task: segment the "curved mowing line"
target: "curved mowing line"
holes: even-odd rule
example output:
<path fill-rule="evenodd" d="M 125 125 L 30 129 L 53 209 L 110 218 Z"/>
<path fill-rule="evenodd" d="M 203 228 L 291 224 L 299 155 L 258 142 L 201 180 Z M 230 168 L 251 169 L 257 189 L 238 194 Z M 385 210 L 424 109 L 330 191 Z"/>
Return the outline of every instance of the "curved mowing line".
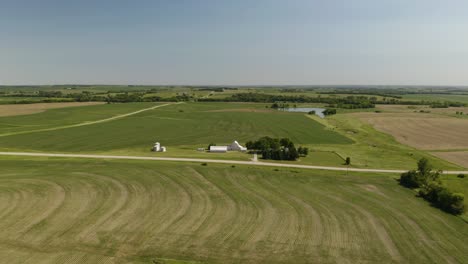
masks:
<path fill-rule="evenodd" d="M 120 115 L 114 116 L 109 118 L 93 121 L 89 121 L 81 123 L 71 125 L 48 128 L 35 130 L 16 132 L 1 134 L 0 133 L 0 137 L 15 135 L 32 133 L 39 132 L 51 131 L 70 128 L 78 127 L 96 124 L 100 123 L 107 122 L 137 114 L 143 112 L 170 105 L 175 104 L 179 104 L 183 102 L 179 102 L 177 103 L 171 103 L 153 106 L 154 107 L 147 108 L 132 112 Z"/>
<path fill-rule="evenodd" d="M 0 155 L 15 156 L 25 156 L 48 157 L 78 158 L 107 159 L 118 159 L 141 160 L 166 161 L 187 162 L 193 162 L 231 164 L 247 165 L 260 166 L 281 167 L 297 168 L 322 170 L 339 171 L 362 172 L 385 173 L 402 173 L 409 170 L 374 169 L 349 168 L 337 167 L 321 166 L 307 165 L 293 164 L 275 163 L 252 161 L 224 160 L 210 159 L 188 158 L 157 157 L 139 156 L 125 156 L 103 155 L 79 154 L 48 153 L 18 152 L 0 152 Z M 442 171 L 443 174 L 468 174 L 468 171 Z"/>

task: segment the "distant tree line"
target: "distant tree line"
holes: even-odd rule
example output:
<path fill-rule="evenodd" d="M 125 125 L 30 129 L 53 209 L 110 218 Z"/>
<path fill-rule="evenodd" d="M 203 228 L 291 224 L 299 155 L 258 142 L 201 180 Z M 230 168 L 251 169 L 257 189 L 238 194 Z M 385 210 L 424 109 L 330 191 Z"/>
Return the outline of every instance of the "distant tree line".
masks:
<path fill-rule="evenodd" d="M 432 102 L 428 105 L 432 108 L 440 108 L 457 107 L 464 107 L 466 104 L 458 102 L 451 102 L 447 101 L 443 102 L 438 101 L 436 102 Z"/>
<path fill-rule="evenodd" d="M 344 97 L 323 97 L 319 94 L 318 96 L 296 95 L 285 95 L 281 94 L 277 95 L 251 92 L 249 93 L 237 93 L 227 97 L 221 98 L 215 98 L 211 97 L 203 98 L 198 98 L 192 95 L 184 93 L 169 97 L 162 97 L 152 94 L 160 90 L 154 89 L 148 90 L 126 91 L 123 89 L 113 93 L 108 92 L 94 93 L 88 91 L 84 91 L 80 93 L 67 93 L 65 94 L 60 91 L 47 91 L 42 90 L 32 93 L 17 92 L 1 95 L 5 97 L 40 97 L 46 99 L 28 101 L 28 99 L 14 101 L 11 103 L 24 103 L 51 102 L 50 97 L 59 100 L 82 102 L 88 101 L 117 102 L 121 103 L 130 102 L 185 101 L 218 102 L 245 102 L 268 103 L 275 103 L 279 102 L 288 103 L 317 103 L 326 104 L 330 108 L 354 109 L 369 108 L 374 108 L 376 104 L 422 105 L 429 105 L 434 108 L 467 106 L 463 103 L 447 101 L 442 102 L 436 101 L 427 101 L 423 100 L 417 101 L 407 101 L 401 100 L 395 96 L 391 98 L 385 97 L 379 100 L 376 96 L 369 96 L 359 95 L 365 92 L 360 90 L 352 93 L 357 95 L 352 95 Z M 213 91 L 220 92 L 226 90 L 235 90 L 238 88 L 224 87 L 198 87 L 194 89 L 205 91 Z M 377 92 L 368 91 L 367 94 L 385 96 Z M 339 92 L 322 92 L 330 94 L 334 93 L 339 94 Z"/>
<path fill-rule="evenodd" d="M 440 177 L 441 171 L 434 171 L 428 160 L 423 158 L 418 161 L 418 169 L 409 171 L 400 175 L 400 184 L 408 188 L 414 189 L 418 189 L 418 194 L 435 206 L 445 211 L 456 215 L 461 214 L 465 211 L 464 200 L 464 195 L 460 193 L 454 193 L 442 184 Z"/>
<path fill-rule="evenodd" d="M 225 98 L 200 98 L 199 101 L 214 102 L 214 101 L 229 102 L 245 102 L 268 103 L 284 102 L 297 103 L 323 103 L 328 104 L 332 107 L 347 108 L 374 108 L 375 104 L 371 102 L 371 98 L 364 96 L 350 96 L 342 98 L 324 97 L 312 97 L 301 95 L 275 95 L 259 93 L 238 93 Z"/>
<path fill-rule="evenodd" d="M 294 144 L 290 139 L 286 138 L 273 138 L 266 136 L 267 137 L 262 137 L 255 141 L 248 141 L 246 144 L 247 149 L 262 155 L 262 159 L 281 160 L 297 160 L 301 156 L 307 156 L 309 152 L 309 148 L 300 146 L 299 148 L 296 148 Z"/>

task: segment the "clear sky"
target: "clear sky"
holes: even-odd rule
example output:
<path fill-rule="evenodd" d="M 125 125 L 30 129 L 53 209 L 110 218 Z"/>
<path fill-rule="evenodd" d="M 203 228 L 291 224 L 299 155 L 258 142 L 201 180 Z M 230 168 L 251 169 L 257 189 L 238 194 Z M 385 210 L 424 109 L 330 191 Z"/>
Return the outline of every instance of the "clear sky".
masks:
<path fill-rule="evenodd" d="M 0 0 L 0 84 L 58 84 L 62 83 L 101 84 L 220 84 L 243 85 L 327 84 L 468 85 L 468 0 L 462 0 L 127 0 Z"/>

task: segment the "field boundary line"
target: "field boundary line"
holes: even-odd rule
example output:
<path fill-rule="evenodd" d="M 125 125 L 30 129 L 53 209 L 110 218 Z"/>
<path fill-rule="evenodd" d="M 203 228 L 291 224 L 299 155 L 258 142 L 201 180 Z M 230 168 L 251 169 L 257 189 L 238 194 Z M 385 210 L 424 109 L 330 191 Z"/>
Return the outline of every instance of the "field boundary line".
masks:
<path fill-rule="evenodd" d="M 170 103 L 159 105 L 154 106 L 147 108 L 142 109 L 132 112 L 124 114 L 122 114 L 107 118 L 93 121 L 88 121 L 80 123 L 70 125 L 48 128 L 41 129 L 26 131 L 14 132 L 2 134 L 0 134 L 0 137 L 3 137 L 15 135 L 32 133 L 50 131 L 72 128 L 90 125 L 102 123 L 112 121 L 114 120 L 123 118 L 137 114 L 147 111 L 156 109 L 161 107 L 178 104 L 182 103 L 183 102 L 180 102 L 176 103 Z"/>
<path fill-rule="evenodd" d="M 213 163 L 246 165 L 275 167 L 298 168 L 319 170 L 340 171 L 361 172 L 384 173 L 391 173 L 396 174 L 405 172 L 409 170 L 379 169 L 349 168 L 323 166 L 307 165 L 295 164 L 275 163 L 255 161 L 220 160 L 214 159 L 186 158 L 164 157 L 134 156 L 126 156 L 104 155 L 82 154 L 47 153 L 21 152 L 0 152 L 0 155 L 9 156 L 22 156 L 45 157 L 79 158 L 104 159 L 145 160 L 160 161 L 190 162 Z M 442 174 L 468 174 L 468 171 L 443 171 Z"/>

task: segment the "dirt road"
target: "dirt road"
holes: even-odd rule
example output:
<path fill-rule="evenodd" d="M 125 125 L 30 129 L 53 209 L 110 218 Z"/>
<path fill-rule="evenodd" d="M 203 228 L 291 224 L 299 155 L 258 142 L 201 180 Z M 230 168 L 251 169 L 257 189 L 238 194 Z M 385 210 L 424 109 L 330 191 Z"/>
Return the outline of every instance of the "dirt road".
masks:
<path fill-rule="evenodd" d="M 275 163 L 255 161 L 247 161 L 225 160 L 208 159 L 188 158 L 158 157 L 136 156 L 125 156 L 103 155 L 81 154 L 44 153 L 16 152 L 0 152 L 0 155 L 13 156 L 24 156 L 47 157 L 79 158 L 106 159 L 117 159 L 140 160 L 166 161 L 185 162 L 215 163 L 260 166 L 281 167 L 294 168 L 311 169 L 320 170 L 339 171 L 362 172 L 387 173 L 401 173 L 408 170 L 373 169 L 351 168 L 320 166 L 306 165 L 295 164 Z M 468 174 L 468 171 L 443 171 L 444 174 Z"/>

